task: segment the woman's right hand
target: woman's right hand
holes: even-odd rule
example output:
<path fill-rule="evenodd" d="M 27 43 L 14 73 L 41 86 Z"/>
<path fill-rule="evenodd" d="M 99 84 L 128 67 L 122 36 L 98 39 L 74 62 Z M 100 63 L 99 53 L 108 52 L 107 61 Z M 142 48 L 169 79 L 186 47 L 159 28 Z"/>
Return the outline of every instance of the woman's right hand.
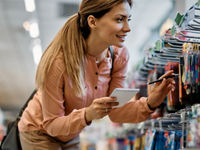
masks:
<path fill-rule="evenodd" d="M 104 117 L 104 116 L 108 115 L 111 110 L 113 106 L 116 106 L 120 103 L 116 102 L 116 98 L 114 97 L 101 97 L 103 98 L 98 98 L 94 100 L 90 106 L 86 107 L 85 118 L 87 123 L 90 122 L 95 119 L 99 119 Z"/>
<path fill-rule="evenodd" d="M 173 74 L 173 70 L 171 70 L 169 71 L 159 78 L 160 79 L 164 78 L 163 81 L 160 83 L 155 83 L 154 87 L 152 89 L 150 85 L 148 85 L 148 96 L 147 103 L 151 108 L 155 108 L 160 105 L 163 101 L 164 99 L 167 95 L 169 91 L 174 91 L 175 87 L 175 82 L 173 78 L 171 78 L 165 79 L 165 77 L 169 76 Z"/>

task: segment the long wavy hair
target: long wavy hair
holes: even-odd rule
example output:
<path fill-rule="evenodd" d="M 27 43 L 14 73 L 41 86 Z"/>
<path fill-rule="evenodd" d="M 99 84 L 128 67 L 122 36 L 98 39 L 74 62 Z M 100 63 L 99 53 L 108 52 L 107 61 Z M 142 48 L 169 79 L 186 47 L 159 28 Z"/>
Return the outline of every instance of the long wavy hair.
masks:
<path fill-rule="evenodd" d="M 65 69 L 67 74 L 70 78 L 74 91 L 77 96 L 84 95 L 85 93 L 84 89 L 85 85 L 84 78 L 84 62 L 86 50 L 87 49 L 86 40 L 90 34 L 90 30 L 87 19 L 90 14 L 97 18 L 100 18 L 108 12 L 115 6 L 123 2 L 128 2 L 131 8 L 132 6 L 132 0 L 82 0 L 78 13 L 77 13 L 70 17 L 64 25 L 57 34 L 53 40 L 44 52 L 39 63 L 36 74 L 36 88 L 43 88 L 45 84 L 46 80 L 45 80 L 50 68 L 51 68 L 53 62 L 57 56 L 60 51 L 62 51 L 64 56 Z"/>

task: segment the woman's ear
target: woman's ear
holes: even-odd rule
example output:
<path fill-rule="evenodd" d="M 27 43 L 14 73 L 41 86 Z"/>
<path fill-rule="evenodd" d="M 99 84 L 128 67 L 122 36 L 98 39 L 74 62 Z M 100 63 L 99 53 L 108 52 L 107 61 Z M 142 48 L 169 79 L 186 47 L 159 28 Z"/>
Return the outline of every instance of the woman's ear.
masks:
<path fill-rule="evenodd" d="M 93 15 L 89 15 L 87 19 L 88 23 L 88 25 L 91 29 L 95 29 L 96 27 L 96 19 Z"/>

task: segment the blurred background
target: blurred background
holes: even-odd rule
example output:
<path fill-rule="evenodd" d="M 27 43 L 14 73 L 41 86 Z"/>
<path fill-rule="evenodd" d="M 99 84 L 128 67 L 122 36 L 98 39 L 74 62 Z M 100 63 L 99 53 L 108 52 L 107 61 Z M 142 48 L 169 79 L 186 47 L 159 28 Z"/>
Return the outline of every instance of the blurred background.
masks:
<path fill-rule="evenodd" d="M 0 122 L 2 125 L 3 120 L 13 120 L 19 110 L 33 90 L 36 70 L 37 65 L 43 52 L 61 27 L 66 22 L 67 18 L 78 11 L 81 0 L 0 0 L 0 108 L 4 115 L 0 115 Z M 172 27 L 177 12 L 183 13 L 192 5 L 198 1 L 196 0 L 134 0 L 134 5 L 132 11 L 131 29 L 125 45 L 129 48 L 130 58 L 128 72 L 133 72 L 133 69 L 136 64 L 144 58 L 144 50 L 151 46 L 159 37 L 163 35 L 168 28 Z"/>

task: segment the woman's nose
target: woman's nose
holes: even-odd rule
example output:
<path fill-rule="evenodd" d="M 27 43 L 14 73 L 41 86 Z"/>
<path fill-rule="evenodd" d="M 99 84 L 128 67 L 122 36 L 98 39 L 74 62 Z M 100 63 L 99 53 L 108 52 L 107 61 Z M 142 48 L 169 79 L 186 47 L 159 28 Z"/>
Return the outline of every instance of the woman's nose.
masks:
<path fill-rule="evenodd" d="M 131 31 L 130 26 L 128 22 L 125 22 L 124 26 L 123 27 L 123 31 L 126 32 L 130 32 Z"/>

